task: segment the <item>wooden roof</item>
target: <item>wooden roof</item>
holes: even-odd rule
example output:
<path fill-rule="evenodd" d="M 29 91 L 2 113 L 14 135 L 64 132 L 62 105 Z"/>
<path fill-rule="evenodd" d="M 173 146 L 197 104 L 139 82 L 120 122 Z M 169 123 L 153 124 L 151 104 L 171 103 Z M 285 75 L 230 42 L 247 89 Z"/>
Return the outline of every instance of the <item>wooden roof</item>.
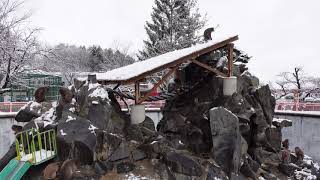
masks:
<path fill-rule="evenodd" d="M 103 83 L 108 83 L 127 84 L 136 82 L 148 76 L 165 69 L 173 67 L 177 65 L 188 61 L 193 60 L 199 56 L 223 47 L 234 41 L 238 40 L 238 35 L 232 36 L 217 37 L 203 44 L 199 44 L 191 47 L 166 53 L 143 61 L 139 61 L 129 65 L 122 67 L 103 73 L 96 73 L 98 82 Z"/>

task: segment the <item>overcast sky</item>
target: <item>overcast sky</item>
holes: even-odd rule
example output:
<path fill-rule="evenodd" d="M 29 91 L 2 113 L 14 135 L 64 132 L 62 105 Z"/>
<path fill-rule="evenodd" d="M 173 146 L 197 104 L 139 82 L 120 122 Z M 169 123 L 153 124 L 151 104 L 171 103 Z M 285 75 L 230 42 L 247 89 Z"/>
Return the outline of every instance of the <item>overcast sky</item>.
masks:
<path fill-rule="evenodd" d="M 320 40 L 320 2 L 316 0 L 225 0 L 198 0 L 199 10 L 204 14 L 206 13 L 209 20 L 208 27 L 213 26 L 220 25 L 217 31 L 229 33 L 238 34 L 240 39 L 235 43 L 237 47 L 247 52 L 253 58 L 249 64 L 250 70 L 264 82 L 275 79 L 277 74 L 284 71 L 290 71 L 296 66 L 302 66 L 308 75 L 320 76 L 319 68 L 320 64 L 317 54 L 320 50 L 320 46 L 318 43 Z M 150 19 L 150 15 L 154 0 L 27 0 L 26 9 L 30 9 L 34 12 L 31 21 L 32 25 L 44 28 L 41 35 L 41 40 L 53 45 L 61 42 L 70 44 L 83 45 L 99 45 L 104 48 L 117 46 L 130 47 L 131 53 L 142 47 L 142 40 L 146 38 L 144 27 L 145 21 Z"/>

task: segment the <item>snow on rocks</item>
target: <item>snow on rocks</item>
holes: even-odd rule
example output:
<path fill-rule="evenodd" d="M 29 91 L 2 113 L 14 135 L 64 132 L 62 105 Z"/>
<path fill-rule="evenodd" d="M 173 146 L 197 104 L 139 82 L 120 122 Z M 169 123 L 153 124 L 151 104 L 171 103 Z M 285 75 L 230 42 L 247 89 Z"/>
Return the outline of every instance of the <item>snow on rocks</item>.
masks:
<path fill-rule="evenodd" d="M 221 57 L 218 61 L 216 66 L 218 67 L 222 67 L 226 64 L 228 60 L 227 57 L 223 56 L 224 57 Z"/>
<path fill-rule="evenodd" d="M 305 168 L 301 170 L 296 170 L 294 173 L 294 175 L 295 179 L 300 180 L 316 180 L 317 178 L 316 176 L 311 174 L 311 170 L 310 170 L 306 168 Z"/>
<path fill-rule="evenodd" d="M 92 134 L 96 135 L 95 130 L 97 129 L 99 129 L 91 124 L 90 125 L 88 129 L 90 131 L 91 131 Z"/>
<path fill-rule="evenodd" d="M 37 107 L 37 109 L 41 107 L 41 104 L 36 102 L 32 101 L 30 105 L 30 111 L 33 111 L 35 107 L 36 109 Z"/>
<path fill-rule="evenodd" d="M 287 119 L 273 118 L 272 123 L 274 126 L 283 128 L 284 127 L 288 127 L 292 126 L 292 121 Z"/>
<path fill-rule="evenodd" d="M 304 155 L 304 157 L 303 162 L 311 166 L 313 166 L 318 172 L 320 169 L 319 164 L 317 162 L 313 161 L 314 160 L 310 157 L 306 155 Z"/>
<path fill-rule="evenodd" d="M 63 130 L 62 128 L 60 131 L 60 133 L 62 136 L 66 136 L 67 135 Z"/>
<path fill-rule="evenodd" d="M 95 105 L 99 104 L 99 102 L 97 101 L 92 101 L 91 103 Z"/>
<path fill-rule="evenodd" d="M 103 100 L 109 100 L 108 93 L 103 87 L 100 86 L 98 87 L 90 94 L 89 93 L 89 97 L 95 98 L 93 97 L 99 97 Z"/>
<path fill-rule="evenodd" d="M 91 91 L 89 90 L 94 89 L 100 86 L 102 86 L 98 83 L 89 83 L 88 87 L 90 88 L 87 90 Z"/>
<path fill-rule="evenodd" d="M 39 123 L 43 123 L 45 127 L 49 125 L 55 125 L 56 123 L 55 121 L 57 117 L 55 113 L 55 109 L 57 108 L 54 107 L 55 103 L 52 103 L 53 107 L 52 107 L 47 111 L 45 112 L 39 117 L 34 120 L 36 124 Z"/>
<path fill-rule="evenodd" d="M 76 99 L 74 98 L 72 98 L 71 104 L 74 105 L 76 103 Z"/>
<path fill-rule="evenodd" d="M 75 112 L 75 108 L 74 107 L 70 107 L 72 108 L 69 108 L 69 111 L 73 113 Z"/>
<path fill-rule="evenodd" d="M 76 118 L 69 115 L 68 116 L 68 117 L 66 121 L 67 122 L 71 121 L 76 120 Z"/>

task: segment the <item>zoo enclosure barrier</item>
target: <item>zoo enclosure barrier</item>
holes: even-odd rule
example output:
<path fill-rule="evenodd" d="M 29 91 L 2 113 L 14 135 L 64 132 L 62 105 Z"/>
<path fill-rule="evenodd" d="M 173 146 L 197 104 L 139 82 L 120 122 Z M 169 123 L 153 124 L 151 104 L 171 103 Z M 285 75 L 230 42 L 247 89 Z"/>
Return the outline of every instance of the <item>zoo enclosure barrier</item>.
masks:
<path fill-rule="evenodd" d="M 36 165 L 53 158 L 56 156 L 57 152 L 56 137 L 56 133 L 54 129 L 48 130 L 49 131 L 40 132 L 36 129 L 33 128 L 26 131 L 21 132 L 16 135 L 16 140 L 15 140 L 17 156 L 17 160 L 27 159 L 31 164 Z"/>

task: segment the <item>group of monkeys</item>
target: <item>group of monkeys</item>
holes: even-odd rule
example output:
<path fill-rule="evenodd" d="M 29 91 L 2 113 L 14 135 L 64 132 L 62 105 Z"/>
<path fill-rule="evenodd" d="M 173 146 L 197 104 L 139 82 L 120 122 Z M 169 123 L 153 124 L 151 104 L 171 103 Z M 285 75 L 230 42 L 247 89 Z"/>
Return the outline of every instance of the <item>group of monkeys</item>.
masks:
<path fill-rule="evenodd" d="M 282 142 L 282 147 L 284 151 L 283 152 L 285 153 L 282 153 L 282 160 L 285 164 L 286 162 L 290 163 L 290 153 L 291 155 L 289 148 L 289 141 L 290 140 L 286 139 Z M 302 148 L 296 147 L 295 147 L 293 156 L 294 155 L 295 155 L 297 159 L 297 162 L 303 162 L 304 156 L 304 152 L 300 149 Z"/>

